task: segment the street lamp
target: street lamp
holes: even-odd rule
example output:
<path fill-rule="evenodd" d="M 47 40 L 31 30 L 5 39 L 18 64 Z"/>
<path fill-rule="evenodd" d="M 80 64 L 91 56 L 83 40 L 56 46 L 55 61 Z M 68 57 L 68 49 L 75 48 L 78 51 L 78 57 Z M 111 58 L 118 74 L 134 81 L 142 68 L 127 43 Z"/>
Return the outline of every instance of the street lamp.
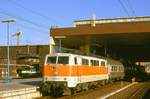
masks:
<path fill-rule="evenodd" d="M 15 21 L 17 20 L 11 19 L 7 20 L 0 20 L 0 22 L 5 23 L 7 23 L 7 70 L 8 68 L 7 73 L 7 77 L 6 75 L 7 79 L 6 78 L 7 82 L 10 82 L 11 78 L 10 77 L 10 67 L 9 69 L 10 65 L 10 60 L 9 47 L 9 23 L 13 22 L 17 22 Z"/>

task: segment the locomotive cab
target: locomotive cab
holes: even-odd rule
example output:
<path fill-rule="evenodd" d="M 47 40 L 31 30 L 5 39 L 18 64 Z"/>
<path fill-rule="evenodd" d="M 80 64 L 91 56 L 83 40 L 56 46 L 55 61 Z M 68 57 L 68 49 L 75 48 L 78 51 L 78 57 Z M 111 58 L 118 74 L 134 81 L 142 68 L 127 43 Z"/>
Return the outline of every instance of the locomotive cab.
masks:
<path fill-rule="evenodd" d="M 54 55 L 47 55 L 44 68 L 44 76 L 47 76 L 45 80 L 47 81 L 49 77 L 55 77 L 62 76 L 66 75 L 62 69 L 64 67 L 69 66 L 69 56 L 67 55 L 62 55 L 56 54 Z M 56 81 L 59 79 L 55 79 Z M 54 82 L 54 79 L 53 80 Z"/>
<path fill-rule="evenodd" d="M 77 59 L 72 56 L 71 54 L 61 53 L 57 53 L 52 55 L 48 55 L 47 54 L 45 63 L 44 68 L 44 82 L 57 83 L 59 83 L 69 87 L 75 87 L 76 85 L 77 77 L 74 77 L 74 76 L 76 72 L 77 71 L 72 71 L 73 66 L 76 64 L 76 65 L 78 64 Z"/>

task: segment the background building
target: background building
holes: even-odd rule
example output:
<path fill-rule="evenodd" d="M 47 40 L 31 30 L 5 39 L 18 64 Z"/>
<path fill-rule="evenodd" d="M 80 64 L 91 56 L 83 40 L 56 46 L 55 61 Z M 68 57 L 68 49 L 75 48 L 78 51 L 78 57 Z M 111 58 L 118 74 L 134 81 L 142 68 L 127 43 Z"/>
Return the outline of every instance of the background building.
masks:
<path fill-rule="evenodd" d="M 150 16 L 145 16 L 147 17 L 134 17 L 124 18 L 104 19 L 94 19 L 96 18 L 85 20 L 78 20 L 74 22 L 74 26 L 72 27 L 66 27 L 62 28 L 56 27 L 58 28 L 53 28 L 50 30 L 51 36 L 54 40 L 56 44 L 56 45 L 67 48 L 76 49 L 81 51 L 86 54 L 94 54 L 103 56 L 108 57 L 106 56 L 116 59 L 122 59 L 128 61 L 136 62 L 141 61 L 150 61 L 150 52 L 149 54 L 150 46 L 150 20 Z"/>
<path fill-rule="evenodd" d="M 10 46 L 10 76 L 15 77 L 17 77 L 17 69 L 21 68 L 23 66 L 35 66 L 36 69 L 42 73 L 42 68 L 44 63 L 45 55 L 49 53 L 49 45 L 23 45 L 19 46 Z M 6 75 L 7 71 L 7 46 L 1 46 L 0 49 L 0 78 L 4 77 Z"/>

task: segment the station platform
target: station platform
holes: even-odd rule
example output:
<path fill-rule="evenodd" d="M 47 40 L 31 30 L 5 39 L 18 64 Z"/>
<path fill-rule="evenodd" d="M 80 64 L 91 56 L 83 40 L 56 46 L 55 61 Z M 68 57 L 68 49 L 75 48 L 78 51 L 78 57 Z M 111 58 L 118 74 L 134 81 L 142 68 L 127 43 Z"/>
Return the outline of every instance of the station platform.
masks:
<path fill-rule="evenodd" d="M 39 97 L 41 96 L 39 90 L 38 92 L 39 87 L 42 82 L 42 78 L 32 78 L 28 79 L 14 79 L 10 82 L 6 83 L 4 80 L 0 80 L 0 99 L 30 99 L 34 98 Z"/>

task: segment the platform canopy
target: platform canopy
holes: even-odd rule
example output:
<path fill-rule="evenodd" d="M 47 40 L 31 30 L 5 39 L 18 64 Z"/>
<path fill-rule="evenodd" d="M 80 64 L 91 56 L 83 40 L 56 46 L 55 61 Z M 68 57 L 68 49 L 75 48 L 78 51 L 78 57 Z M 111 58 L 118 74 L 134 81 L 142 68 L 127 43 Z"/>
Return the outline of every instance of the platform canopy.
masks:
<path fill-rule="evenodd" d="M 133 18 L 125 18 L 107 19 L 103 19 L 83 20 L 79 20 L 74 22 L 75 26 L 74 27 L 60 28 L 51 28 L 50 33 L 50 34 L 54 39 L 56 41 L 61 39 L 62 41 L 62 46 L 67 47 L 75 48 L 81 46 L 87 45 L 94 46 L 107 46 L 109 49 L 110 47 L 112 51 L 116 50 L 120 52 L 116 52 L 114 53 L 119 53 L 122 57 L 124 56 L 124 52 L 127 53 L 132 53 L 129 55 L 133 55 L 130 57 L 139 57 L 139 59 L 145 58 L 145 57 L 150 59 L 150 34 L 150 17 L 135 17 Z M 128 56 L 128 54 L 125 54 L 125 56 Z"/>

